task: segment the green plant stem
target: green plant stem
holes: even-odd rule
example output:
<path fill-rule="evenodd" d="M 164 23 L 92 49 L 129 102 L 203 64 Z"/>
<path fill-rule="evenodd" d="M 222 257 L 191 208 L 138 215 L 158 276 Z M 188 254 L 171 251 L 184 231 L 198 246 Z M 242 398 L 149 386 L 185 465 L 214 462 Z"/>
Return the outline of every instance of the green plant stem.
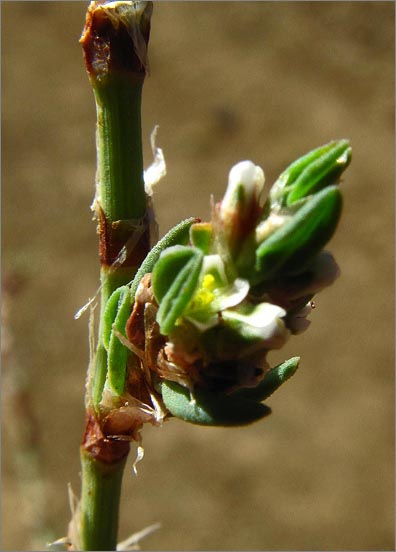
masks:
<path fill-rule="evenodd" d="M 132 219 L 144 216 L 146 208 L 146 200 L 144 191 L 141 128 L 141 99 L 143 83 L 143 78 L 132 75 L 117 75 L 113 77 L 106 77 L 105 82 L 97 82 L 94 88 L 97 110 L 97 139 L 99 179 L 98 181 L 101 205 L 106 217 L 112 221 Z"/>
<path fill-rule="evenodd" d="M 97 158 L 96 195 L 94 207 L 98 224 L 101 271 L 101 320 L 109 296 L 117 287 L 130 282 L 149 250 L 150 239 L 146 213 L 146 199 L 144 187 L 141 129 L 141 98 L 146 69 L 146 51 L 149 37 L 152 6 L 151 2 L 91 2 L 87 13 L 86 24 L 81 38 L 88 75 L 94 92 L 97 112 Z M 107 354 L 103 345 L 102 324 L 100 320 L 97 348 L 88 383 L 86 400 L 87 422 L 81 449 L 82 489 L 73 545 L 82 550 L 116 550 L 119 506 L 123 471 L 129 451 L 129 442 L 115 440 L 105 434 L 100 403 L 107 372 Z"/>
<path fill-rule="evenodd" d="M 103 345 L 101 322 L 107 301 L 114 290 L 132 280 L 143 259 L 149 250 L 148 228 L 144 228 L 146 209 L 146 198 L 144 189 L 141 126 L 141 100 L 143 79 L 128 75 L 124 76 L 116 75 L 94 85 L 97 114 L 97 200 L 104 218 L 99 217 L 101 269 L 100 277 L 101 283 L 101 304 L 98 346 L 93 374 L 92 397 L 93 403 L 96 409 L 101 399 L 107 368 L 107 355 Z M 141 237 L 137 235 L 135 248 L 127 256 L 123 264 L 115 269 L 113 265 L 122 248 L 143 228 L 143 233 Z"/>
<path fill-rule="evenodd" d="M 81 454 L 81 460 L 83 479 L 82 493 L 80 506 L 81 510 L 80 519 L 80 531 L 81 539 L 80 546 L 82 550 L 115 550 L 117 542 L 119 507 L 122 479 L 126 458 L 118 462 L 109 464 L 93 459 L 91 455 L 82 449 Z"/>

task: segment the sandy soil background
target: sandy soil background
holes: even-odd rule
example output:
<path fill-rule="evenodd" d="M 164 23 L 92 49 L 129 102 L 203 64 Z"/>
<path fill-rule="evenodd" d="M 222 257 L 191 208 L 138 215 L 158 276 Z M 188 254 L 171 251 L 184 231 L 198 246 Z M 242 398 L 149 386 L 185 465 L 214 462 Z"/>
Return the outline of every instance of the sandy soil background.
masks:
<path fill-rule="evenodd" d="M 287 164 L 310 149 L 335 138 L 349 137 L 355 154 L 344 183 L 345 209 L 338 233 L 330 245 L 343 271 L 335 286 L 318 296 L 309 332 L 291 340 L 279 359 L 301 354 L 302 366 L 294 379 L 268 401 L 274 412 L 269 419 L 245 429 L 205 429 L 171 421 L 162 428 L 144 430 L 145 457 L 136 479 L 128 465 L 123 493 L 120 538 L 159 520 L 163 527 L 141 544 L 144 549 L 182 550 L 394 550 L 394 435 L 393 296 L 394 6 L 393 2 L 155 2 L 150 49 L 151 75 L 145 84 L 143 114 L 146 166 L 151 162 L 149 136 L 154 124 L 160 124 L 159 141 L 166 155 L 169 173 L 154 195 L 162 234 L 185 216 L 209 217 L 209 194 L 221 197 L 231 165 L 248 157 L 263 166 L 270 184 Z M 97 243 L 89 208 L 94 192 L 95 156 L 94 135 L 95 109 L 78 42 L 87 6 L 86 2 L 2 2 L 2 230 L 3 320 L 3 550 L 43 549 L 46 540 L 64 536 L 69 518 L 67 482 L 79 493 L 79 446 L 84 424 L 83 393 L 88 354 L 87 317 L 74 322 L 73 315 L 98 288 Z"/>

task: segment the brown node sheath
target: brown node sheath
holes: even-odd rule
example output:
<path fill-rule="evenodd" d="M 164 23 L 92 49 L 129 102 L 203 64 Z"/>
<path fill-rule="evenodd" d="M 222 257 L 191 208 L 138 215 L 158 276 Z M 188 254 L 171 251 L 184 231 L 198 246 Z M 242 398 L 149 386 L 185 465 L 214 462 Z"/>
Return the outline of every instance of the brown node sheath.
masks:
<path fill-rule="evenodd" d="M 136 230 L 121 221 L 120 224 L 110 222 L 107 218 L 101 206 L 97 205 L 99 243 L 99 255 L 101 266 L 106 267 L 112 266 L 117 259 L 121 250 L 128 242 Z M 146 218 L 142 222 L 144 228 L 142 233 L 126 256 L 122 263 L 122 267 L 133 267 L 140 266 L 150 249 L 150 230 Z"/>
<path fill-rule="evenodd" d="M 99 420 L 93 412 L 87 411 L 86 423 L 86 427 L 82 442 L 82 446 L 93 458 L 106 464 L 113 464 L 121 460 L 128 455 L 130 448 L 129 442 L 124 440 L 116 440 L 107 438 L 103 431 Z"/>
<path fill-rule="evenodd" d="M 91 2 L 87 11 L 85 26 L 80 41 L 83 47 L 86 67 L 90 76 L 99 80 L 109 74 L 122 73 L 132 73 L 136 75 L 141 74 L 144 79 L 147 66 L 147 46 L 150 34 L 150 18 L 152 10 L 152 2 L 147 2 L 136 22 L 128 26 L 129 22 L 122 12 L 112 8 L 107 8 L 105 1 Z M 140 38 L 139 44 L 135 44 L 134 36 L 137 32 Z"/>

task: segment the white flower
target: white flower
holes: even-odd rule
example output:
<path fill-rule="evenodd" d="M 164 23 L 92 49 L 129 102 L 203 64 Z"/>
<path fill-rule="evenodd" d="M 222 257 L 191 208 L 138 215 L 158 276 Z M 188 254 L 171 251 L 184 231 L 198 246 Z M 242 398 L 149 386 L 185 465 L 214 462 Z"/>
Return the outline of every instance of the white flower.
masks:
<path fill-rule="evenodd" d="M 257 210 L 262 192 L 264 187 L 265 178 L 262 168 L 256 165 L 251 161 L 246 160 L 238 163 L 230 170 L 227 189 L 220 206 L 220 217 L 226 227 L 232 227 L 235 223 L 234 218 L 242 222 L 247 222 L 253 211 Z"/>
<path fill-rule="evenodd" d="M 236 278 L 233 283 L 221 288 L 214 290 L 214 299 L 211 307 L 215 310 L 220 311 L 233 307 L 241 303 L 246 297 L 249 291 L 250 287 L 248 281 L 240 278 Z"/>
<path fill-rule="evenodd" d="M 225 310 L 222 314 L 223 320 L 232 327 L 234 327 L 242 336 L 248 340 L 257 341 L 259 340 L 266 349 L 274 349 L 281 348 L 285 343 L 289 337 L 290 333 L 282 319 L 286 315 L 286 311 L 277 305 L 269 303 L 261 303 L 257 305 L 243 305 L 239 310 Z"/>
<path fill-rule="evenodd" d="M 242 161 L 233 166 L 229 173 L 228 186 L 224 197 L 223 202 L 226 205 L 232 201 L 236 192 L 240 186 L 243 186 L 245 192 L 248 197 L 254 197 L 259 198 L 263 189 L 265 180 L 264 173 L 261 167 L 248 160 Z"/>
<path fill-rule="evenodd" d="M 313 307 L 313 303 L 310 301 L 300 310 L 292 315 L 288 319 L 288 327 L 292 333 L 295 335 L 303 333 L 310 325 L 311 321 L 307 320 L 307 316 L 312 312 Z"/>
<path fill-rule="evenodd" d="M 249 283 L 245 280 L 238 278 L 230 284 L 218 288 L 214 288 L 215 278 L 209 271 L 203 279 L 201 286 L 189 306 L 184 316 L 202 332 L 218 324 L 219 320 L 219 314 L 224 310 L 235 306 L 241 303 L 246 297 L 249 291 Z M 216 257 L 215 255 L 210 257 Z"/>

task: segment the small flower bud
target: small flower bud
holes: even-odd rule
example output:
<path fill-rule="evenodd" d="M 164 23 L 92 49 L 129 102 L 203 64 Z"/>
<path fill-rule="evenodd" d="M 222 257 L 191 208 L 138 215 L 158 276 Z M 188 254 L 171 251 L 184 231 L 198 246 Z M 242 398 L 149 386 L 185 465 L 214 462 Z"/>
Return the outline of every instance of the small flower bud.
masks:
<path fill-rule="evenodd" d="M 265 179 L 263 170 L 250 161 L 242 161 L 235 165 L 231 170 L 229 174 L 228 187 L 219 208 L 220 218 L 230 245 L 233 250 L 237 247 L 241 240 L 245 238 L 252 230 L 255 226 L 261 210 L 260 205 L 260 197 L 264 187 L 264 183 Z"/>

